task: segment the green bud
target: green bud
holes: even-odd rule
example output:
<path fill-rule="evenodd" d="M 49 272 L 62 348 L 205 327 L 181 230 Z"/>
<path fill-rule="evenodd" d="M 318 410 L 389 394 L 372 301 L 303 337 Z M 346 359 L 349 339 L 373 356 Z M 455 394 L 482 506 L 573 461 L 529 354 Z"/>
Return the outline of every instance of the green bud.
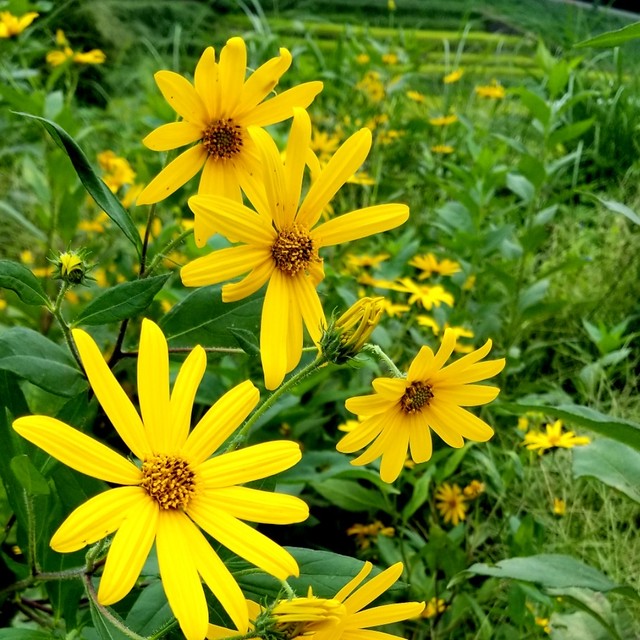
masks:
<path fill-rule="evenodd" d="M 85 252 L 81 250 L 77 252 L 69 251 L 60 253 L 54 261 L 56 269 L 55 277 L 63 280 L 69 284 L 74 285 L 83 283 L 87 276 L 87 273 L 90 268 L 85 261 Z"/>

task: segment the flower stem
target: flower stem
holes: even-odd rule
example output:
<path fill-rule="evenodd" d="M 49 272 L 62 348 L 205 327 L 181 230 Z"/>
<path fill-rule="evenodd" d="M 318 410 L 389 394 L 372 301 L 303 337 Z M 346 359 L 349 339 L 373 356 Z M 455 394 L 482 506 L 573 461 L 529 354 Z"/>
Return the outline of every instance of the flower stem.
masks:
<path fill-rule="evenodd" d="M 393 376 L 397 378 L 404 378 L 405 376 L 396 366 L 389 356 L 377 345 L 373 344 L 365 344 L 363 348 L 364 351 L 367 351 L 373 354 L 385 363 L 388 367 Z"/>
<path fill-rule="evenodd" d="M 61 312 L 61 306 L 65 295 L 70 285 L 66 282 L 63 282 L 60 289 L 53 306 L 49 306 L 49 310 L 59 323 L 61 329 L 66 343 L 71 353 L 82 371 L 84 370 L 78 351 L 69 326 Z"/>
<path fill-rule="evenodd" d="M 162 259 L 191 235 L 193 234 L 193 229 L 187 229 L 180 234 L 180 235 L 170 242 L 161 250 L 155 255 L 145 270 L 141 272 L 140 278 L 144 278 L 151 275 Z"/>

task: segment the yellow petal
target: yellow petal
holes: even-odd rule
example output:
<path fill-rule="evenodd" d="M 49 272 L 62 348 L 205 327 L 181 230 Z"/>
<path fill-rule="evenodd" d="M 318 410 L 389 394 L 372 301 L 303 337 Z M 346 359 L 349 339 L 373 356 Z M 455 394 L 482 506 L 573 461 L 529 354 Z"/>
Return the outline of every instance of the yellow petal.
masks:
<path fill-rule="evenodd" d="M 288 309 L 288 316 L 286 339 L 286 372 L 292 371 L 297 366 L 301 359 L 304 339 L 303 338 L 303 320 L 298 301 L 292 296 Z"/>
<path fill-rule="evenodd" d="M 284 204 L 285 218 L 293 222 L 299 203 L 306 160 L 311 138 L 311 123 L 308 113 L 303 109 L 294 107 L 293 120 L 286 151 L 284 179 L 286 187 L 284 194 Z"/>
<path fill-rule="evenodd" d="M 206 353 L 201 346 L 196 345 L 185 360 L 180 369 L 171 394 L 170 403 L 170 418 L 171 430 L 168 436 L 168 451 L 175 451 L 181 448 L 185 443 L 190 430 L 192 409 L 196 393 L 205 371 L 207 363 Z"/>
<path fill-rule="evenodd" d="M 169 386 L 169 364 L 168 347 L 165 337 L 158 325 L 147 319 L 143 318 L 138 358 L 137 375 L 139 403 L 148 440 L 154 454 L 166 454 L 172 452 L 168 448 L 170 437 L 169 431 L 172 427 L 170 419 Z"/>
<path fill-rule="evenodd" d="M 259 400 L 259 391 L 248 379 L 233 388 L 222 396 L 207 412 L 198 423 L 189 436 L 182 451 L 183 455 L 195 466 L 207 459 L 213 452 L 217 450 L 240 425 L 254 408 Z"/>
<path fill-rule="evenodd" d="M 192 178 L 203 166 L 207 158 L 207 152 L 202 144 L 197 144 L 181 154 L 171 162 L 145 187 L 138 197 L 136 205 L 143 205 L 156 203 L 168 197 Z"/>
<path fill-rule="evenodd" d="M 361 629 L 398 622 L 419 616 L 424 608 L 424 602 L 410 602 L 406 603 L 401 603 L 384 605 L 367 609 L 353 614 L 347 618 L 345 629 Z M 398 636 L 388 636 L 394 638 Z"/>
<path fill-rule="evenodd" d="M 356 576 L 352 579 L 343 587 L 342 587 L 334 597 L 339 602 L 343 603 L 348 596 L 356 589 L 369 574 L 374 566 L 368 561 L 366 561 L 361 569 Z"/>
<path fill-rule="evenodd" d="M 319 297 L 311 278 L 302 271 L 290 278 L 290 283 L 299 308 L 305 323 L 306 328 L 314 342 L 318 344 L 323 331 L 326 327 L 326 320 Z"/>
<path fill-rule="evenodd" d="M 199 141 L 202 137 L 202 128 L 196 124 L 185 121 L 166 124 L 161 126 L 146 136 L 143 140 L 143 144 L 150 149 L 157 151 L 164 151 L 174 149 L 184 145 Z"/>
<path fill-rule="evenodd" d="M 229 39 L 221 51 L 218 69 L 220 83 L 221 103 L 221 111 L 222 117 L 233 118 L 240 105 L 240 98 L 246 74 L 247 57 L 246 46 L 243 39 L 239 37 L 234 37 Z"/>
<path fill-rule="evenodd" d="M 260 352 L 266 388 L 270 390 L 277 388 L 282 382 L 287 371 L 287 351 L 284 347 L 287 343 L 288 322 L 290 301 L 291 295 L 289 277 L 277 269 L 273 270 L 267 289 L 261 316 L 260 339 Z"/>
<path fill-rule="evenodd" d="M 240 557 L 255 565 L 267 573 L 281 580 L 285 579 L 292 575 L 299 576 L 299 569 L 295 560 L 287 551 L 265 536 L 239 520 L 219 509 L 210 507 L 204 508 L 196 497 L 189 504 L 188 512 L 195 522 L 210 535 L 224 546 Z"/>
<path fill-rule="evenodd" d="M 164 70 L 157 72 L 154 76 L 157 84 L 166 100 L 179 115 L 185 120 L 199 126 L 202 131 L 205 128 L 208 120 L 208 114 L 206 108 L 194 87 L 182 76 L 174 72 Z"/>
<path fill-rule="evenodd" d="M 60 526 L 51 538 L 50 547 L 61 554 L 76 551 L 101 539 L 117 530 L 127 516 L 127 512 L 132 509 L 136 509 L 139 504 L 145 501 L 147 494 L 140 486 L 126 486 L 108 490 L 90 499 L 75 509 Z"/>
<path fill-rule="evenodd" d="M 407 387 L 407 383 L 406 379 L 377 378 L 373 380 L 372 385 L 376 392 L 384 398 L 393 402 L 399 402 L 405 392 Z"/>
<path fill-rule="evenodd" d="M 258 523 L 277 524 L 288 524 L 301 522 L 307 519 L 309 514 L 309 509 L 305 502 L 294 496 L 244 487 L 233 486 L 213 489 L 198 498 L 203 503 L 202 507 L 218 508 L 235 517 L 240 519 Z"/>
<path fill-rule="evenodd" d="M 237 160 L 238 168 L 238 177 L 242 189 L 258 214 L 262 216 L 266 221 L 267 225 L 271 225 L 273 218 L 271 210 L 271 206 L 267 198 L 264 184 L 263 175 L 264 169 L 261 151 L 257 144 L 252 137 L 252 132 L 259 130 L 255 128 L 250 128 L 244 141 L 244 145 L 241 155 L 240 153 Z"/>
<path fill-rule="evenodd" d="M 190 530 L 194 525 L 182 510 L 161 510 L 157 525 L 156 546 L 161 579 L 166 596 L 172 611 L 179 623 L 181 629 L 187 640 L 203 640 L 208 626 L 208 610 L 193 551 L 189 543 L 192 537 Z"/>
<path fill-rule="evenodd" d="M 46 416 L 24 416 L 13 421 L 13 427 L 20 435 L 63 463 L 82 473 L 109 482 L 133 486 L 141 481 L 141 473 L 138 468 L 119 454 L 85 434 L 53 418 Z"/>
<path fill-rule="evenodd" d="M 197 472 L 208 488 L 227 487 L 246 483 L 271 476 L 288 469 L 296 464 L 301 458 L 300 446 L 296 443 L 287 441 L 269 441 L 220 455 L 201 464 Z"/>
<path fill-rule="evenodd" d="M 366 446 L 374 440 L 379 435 L 388 419 L 386 412 L 363 420 L 361 424 L 352 431 L 348 433 L 337 443 L 336 448 L 339 452 L 346 453 L 352 453 Z"/>
<path fill-rule="evenodd" d="M 453 385 L 449 388 L 438 386 L 436 391 L 438 399 L 450 403 L 466 407 L 483 405 L 492 401 L 497 397 L 500 391 L 498 388 L 484 385 L 469 385 Z"/>
<path fill-rule="evenodd" d="M 153 543 L 155 537 L 159 511 L 158 504 L 146 494 L 140 497 L 136 508 L 127 512 L 126 516 L 114 537 L 108 553 L 105 566 L 98 590 L 98 601 L 105 606 L 117 602 L 127 595 L 134 585 L 141 571 Z"/>
<path fill-rule="evenodd" d="M 194 81 L 195 89 L 202 101 L 207 111 L 209 121 L 219 119 L 220 115 L 220 95 L 218 69 L 215 59 L 215 51 L 213 47 L 207 47 L 200 58 L 196 66 L 194 76 Z"/>
<path fill-rule="evenodd" d="M 456 343 L 455 333 L 449 329 L 445 329 L 441 344 L 435 356 L 431 357 L 432 353 L 431 350 L 425 351 L 429 347 L 423 347 L 412 363 L 408 371 L 407 380 L 410 382 L 417 380 L 427 380 L 436 375 L 443 366 L 452 353 Z"/>
<path fill-rule="evenodd" d="M 322 82 L 316 81 L 301 84 L 281 93 L 275 97 L 265 101 L 258 105 L 251 112 L 244 115 L 243 120 L 246 126 L 257 126 L 262 127 L 277 123 L 292 117 L 294 107 L 298 107 L 305 108 L 309 106 L 318 93 L 322 90 L 323 86 Z"/>
<path fill-rule="evenodd" d="M 259 290 L 269 279 L 275 267 L 270 252 L 264 261 L 255 266 L 249 274 L 239 282 L 224 285 L 222 289 L 222 298 L 223 302 L 234 302 L 249 296 Z"/>
<path fill-rule="evenodd" d="M 141 460 L 151 451 L 140 417 L 126 394 L 116 379 L 103 358 L 96 344 L 88 333 L 79 329 L 73 329 L 72 334 L 82 360 L 83 366 L 93 390 L 105 413 L 128 448 Z"/>
<path fill-rule="evenodd" d="M 390 588 L 399 578 L 402 574 L 403 568 L 403 564 L 398 562 L 374 577 L 362 586 L 352 595 L 344 601 L 345 606 L 349 614 L 352 615 L 365 607 Z"/>
<path fill-rule="evenodd" d="M 408 219 L 409 211 L 407 205 L 397 204 L 387 204 L 364 208 L 338 217 L 324 223 L 314 230 L 311 235 L 319 247 L 328 246 L 354 240 L 392 229 L 402 224 Z"/>
<path fill-rule="evenodd" d="M 201 177 L 198 190 L 198 195 L 213 195 L 228 198 L 237 202 L 242 202 L 242 198 L 236 169 L 233 162 L 220 160 L 210 156 L 205 163 Z M 212 236 L 215 231 L 208 233 L 207 237 Z"/>
<path fill-rule="evenodd" d="M 392 418 L 386 426 L 387 431 L 393 434 L 393 438 L 387 439 L 387 445 L 382 455 L 380 467 L 380 476 L 383 481 L 389 483 L 393 483 L 399 476 L 402 470 L 407 456 L 410 437 L 410 429 L 411 421 L 406 419 L 407 416 L 399 410 Z"/>
<path fill-rule="evenodd" d="M 450 428 L 454 430 L 463 437 L 478 442 L 484 442 L 490 439 L 494 433 L 493 429 L 486 423 L 482 420 L 468 411 L 452 404 L 434 400 L 429 407 L 429 419 L 431 423 L 431 415 L 435 415 L 441 420 Z"/>
<path fill-rule="evenodd" d="M 289 51 L 284 48 L 280 48 L 278 57 L 270 59 L 253 72 L 246 81 L 242 89 L 240 101 L 240 108 L 236 115 L 237 118 L 242 119 L 244 115 L 254 109 L 256 105 L 262 101 L 276 86 L 281 76 L 287 71 L 290 66 L 292 61 L 292 57 Z"/>
<path fill-rule="evenodd" d="M 398 401 L 396 400 L 390 400 L 378 394 L 370 394 L 372 395 L 359 396 L 347 399 L 345 405 L 348 411 L 360 416 L 369 416 L 378 414 L 388 410 Z"/>
<path fill-rule="evenodd" d="M 370 149 L 372 139 L 370 129 L 361 129 L 345 141 L 333 156 L 310 188 L 298 212 L 297 221 L 307 228 L 312 228 L 318 220 L 323 210 L 336 193 L 343 185 L 359 168 L 363 163 Z"/>
<path fill-rule="evenodd" d="M 395 414 L 389 414 L 389 418 L 385 423 L 379 435 L 367 449 L 356 458 L 350 461 L 352 465 L 359 466 L 366 465 L 381 457 L 392 444 L 394 440 L 393 425 L 397 422 Z"/>
<path fill-rule="evenodd" d="M 411 456 L 415 463 L 420 463 L 428 461 L 432 455 L 432 442 L 429 428 L 424 422 L 416 416 L 408 416 L 411 422 L 410 431 L 410 446 Z"/>
<path fill-rule="evenodd" d="M 437 402 L 431 402 L 428 408 L 423 411 L 421 415 L 423 416 L 425 421 L 437 434 L 446 444 L 454 448 L 460 448 L 464 446 L 464 440 L 460 433 L 459 425 L 455 422 L 451 422 L 451 416 L 447 411 L 442 409 L 442 405 L 439 407 Z"/>

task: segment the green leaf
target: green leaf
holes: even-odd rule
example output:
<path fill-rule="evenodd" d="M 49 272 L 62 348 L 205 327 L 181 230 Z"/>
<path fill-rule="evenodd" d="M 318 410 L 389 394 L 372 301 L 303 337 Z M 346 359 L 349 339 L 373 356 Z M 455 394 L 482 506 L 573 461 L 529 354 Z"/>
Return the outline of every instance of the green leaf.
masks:
<path fill-rule="evenodd" d="M 0 260 L 0 287 L 3 288 L 13 290 L 23 302 L 30 305 L 47 306 L 50 302 L 48 297 L 42 288 L 39 280 L 29 269 L 18 263 L 8 260 Z"/>
<path fill-rule="evenodd" d="M 151 584 L 144 589 L 129 612 L 125 621 L 128 627 L 137 633 L 145 636 L 150 635 L 154 632 L 169 625 L 174 619 L 173 615 L 166 598 L 161 582 L 158 581 Z"/>
<path fill-rule="evenodd" d="M 603 438 L 595 441 L 587 446 L 576 448 L 573 453 L 573 473 L 575 477 L 587 476 L 596 478 L 605 484 L 620 491 L 636 502 L 640 504 L 640 453 L 624 444 L 610 439 Z"/>
<path fill-rule="evenodd" d="M 102 640 L 127 640 L 128 637 L 118 629 L 114 627 L 112 623 L 105 619 L 92 598 L 89 598 L 89 601 L 91 616 L 97 636 Z M 117 616 L 117 614 L 111 609 L 112 615 Z"/>
<path fill-rule="evenodd" d="M 77 174 L 85 188 L 100 208 L 104 210 L 141 254 L 142 243 L 137 229 L 130 215 L 117 198 L 110 190 L 101 178 L 97 176 L 84 153 L 74 140 L 65 130 L 55 123 L 39 116 L 22 112 L 15 112 L 19 115 L 40 121 L 56 143 L 66 152 Z"/>
<path fill-rule="evenodd" d="M 618 213 L 623 215 L 636 224 L 640 225 L 640 216 L 632 209 L 620 202 L 609 200 L 599 197 L 597 195 L 589 193 L 585 193 L 582 195 L 586 195 L 595 199 L 611 212 Z"/>
<path fill-rule="evenodd" d="M 67 397 L 76 396 L 86 388 L 86 380 L 77 367 L 74 360 L 66 350 L 37 332 L 30 329 L 19 327 L 13 327 L 0 334 L 0 370 L 8 371 L 56 395 Z"/>
<path fill-rule="evenodd" d="M 512 403 L 504 403 L 501 407 L 522 416 L 526 411 L 540 412 L 567 422 L 585 427 L 595 432 L 628 445 L 640 452 L 640 424 L 625 419 L 612 417 L 581 405 L 560 405 L 555 407 L 548 405 Z"/>
<path fill-rule="evenodd" d="M 551 109 L 545 100 L 545 99 L 525 88 L 514 88 L 514 93 L 519 96 L 523 103 L 534 117 L 538 120 L 546 127 L 551 117 Z"/>
<path fill-rule="evenodd" d="M 11 459 L 10 464 L 10 468 L 24 489 L 31 495 L 48 495 L 50 491 L 47 481 L 32 463 L 26 454 L 22 454 Z"/>
<path fill-rule="evenodd" d="M 593 126 L 595 120 L 594 118 L 590 118 L 567 125 L 553 131 L 549 136 L 547 143 L 548 147 L 552 148 L 559 144 L 572 140 L 581 136 Z"/>
<path fill-rule="evenodd" d="M 260 350 L 256 333 L 250 331 L 246 329 L 231 327 L 229 330 L 237 342 L 239 347 L 248 355 L 259 356 Z"/>
<path fill-rule="evenodd" d="M 317 482 L 311 483 L 311 486 L 322 496 L 335 506 L 345 510 L 354 512 L 369 511 L 371 510 L 376 511 L 382 508 L 380 493 L 363 487 L 356 482 L 348 480 L 334 479 L 329 479 L 321 482 Z"/>
<path fill-rule="evenodd" d="M 436 468 L 435 466 L 431 466 L 415 483 L 409 500 L 402 510 L 402 521 L 407 522 L 416 511 L 424 505 L 428 498 L 430 493 L 429 491 L 432 478 Z"/>
<path fill-rule="evenodd" d="M 535 187 L 528 179 L 521 175 L 512 173 L 508 173 L 506 177 L 506 184 L 509 189 L 521 198 L 523 202 L 527 204 L 531 202 L 535 196 Z"/>
<path fill-rule="evenodd" d="M 40 229 L 34 225 L 18 211 L 5 202 L 0 202 L 0 209 L 17 223 L 21 225 L 26 231 L 36 239 L 42 242 L 46 242 L 46 234 Z"/>
<path fill-rule="evenodd" d="M 89 302 L 73 322 L 74 326 L 81 324 L 88 325 L 99 325 L 117 322 L 132 317 L 146 309 L 151 303 L 156 294 L 161 290 L 171 274 L 166 274 L 119 284 L 105 291 Z"/>
<path fill-rule="evenodd" d="M 606 48 L 616 47 L 628 41 L 640 38 L 640 21 L 616 30 L 606 32 L 594 37 L 580 42 L 573 46 L 577 48 L 589 47 Z"/>
<path fill-rule="evenodd" d="M 29 629 L 18 629 L 14 628 L 12 629 L 0 629 L 0 640 L 52 640 L 52 638 L 58 638 L 58 635 L 53 635 L 47 632 Z"/>

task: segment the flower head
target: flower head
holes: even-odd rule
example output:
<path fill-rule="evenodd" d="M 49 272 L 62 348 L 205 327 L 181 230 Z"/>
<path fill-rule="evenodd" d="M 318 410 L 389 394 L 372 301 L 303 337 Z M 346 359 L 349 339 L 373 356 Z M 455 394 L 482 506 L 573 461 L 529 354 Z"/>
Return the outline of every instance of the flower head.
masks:
<path fill-rule="evenodd" d="M 506 94 L 504 87 L 500 84 L 494 78 L 489 85 L 483 85 L 475 87 L 474 91 L 479 97 L 484 98 L 490 99 L 499 100 L 504 98 Z"/>
<path fill-rule="evenodd" d="M 347 535 L 355 536 L 356 545 L 361 549 L 368 549 L 371 545 L 371 541 L 376 539 L 379 534 L 386 537 L 394 537 L 395 533 L 395 529 L 389 526 L 385 526 L 381 521 L 377 520 L 369 524 L 354 524 L 346 530 Z"/>
<path fill-rule="evenodd" d="M 364 419 L 358 428 L 344 436 L 337 446 L 338 452 L 351 453 L 368 446 L 364 453 L 350 463 L 357 465 L 365 465 L 382 456 L 380 474 L 384 482 L 392 482 L 400 475 L 408 448 L 415 463 L 428 461 L 432 454 L 431 429 L 435 431 L 450 447 L 461 448 L 465 438 L 483 443 L 492 437 L 493 431 L 489 425 L 462 407 L 477 406 L 490 402 L 500 393 L 498 388 L 473 383 L 492 377 L 501 371 L 506 363 L 504 359 L 480 362 L 491 350 L 491 340 L 487 341 L 484 346 L 447 366 L 443 366 L 454 350 L 456 339 L 453 332 L 445 330 L 441 346 L 435 355 L 429 347 L 423 346 L 411 364 L 406 378 L 378 378 L 373 381 L 375 394 L 351 398 L 346 401 L 346 408 Z"/>
<path fill-rule="evenodd" d="M 437 508 L 443 518 L 445 523 L 450 523 L 454 526 L 458 526 L 459 522 L 465 519 L 467 507 L 465 497 L 457 484 L 451 485 L 447 483 L 443 483 L 438 489 L 435 495 Z"/>
<path fill-rule="evenodd" d="M 560 516 L 564 516 L 566 513 L 566 501 L 560 498 L 555 497 L 553 501 L 553 511 L 554 515 Z"/>
<path fill-rule="evenodd" d="M 90 266 L 85 263 L 86 253 L 83 249 L 77 252 L 73 251 L 62 252 L 54 262 L 54 266 L 56 269 L 55 277 L 63 280 L 68 283 L 73 285 L 82 283 L 85 279 Z"/>
<path fill-rule="evenodd" d="M 458 117 L 454 114 L 449 114 L 451 115 L 434 117 L 429 119 L 429 123 L 433 126 L 442 127 L 447 126 L 454 123 L 458 121 Z"/>
<path fill-rule="evenodd" d="M 573 431 L 562 432 L 563 423 L 560 419 L 551 424 L 547 424 L 544 433 L 539 431 L 531 431 L 525 434 L 523 442 L 527 449 L 532 450 L 537 450 L 539 454 L 543 454 L 546 450 L 550 450 L 556 448 L 572 448 L 575 446 L 582 446 L 591 443 L 591 438 L 584 436 L 576 436 Z"/>
<path fill-rule="evenodd" d="M 37 12 L 29 12 L 19 17 L 14 15 L 7 11 L 2 11 L 0 14 L 0 39 L 10 38 L 18 35 L 24 31 L 39 15 Z"/>
<path fill-rule="evenodd" d="M 308 515 L 307 505 L 297 498 L 239 485 L 270 476 L 293 466 L 301 457 L 299 446 L 292 442 L 268 442 L 211 457 L 255 407 L 260 394 L 249 380 L 235 387 L 214 404 L 189 434 L 192 403 L 206 367 L 206 353 L 197 345 L 184 361 L 170 394 L 168 345 L 159 327 L 149 320 L 143 320 L 138 362 L 139 414 L 111 372 L 92 338 L 80 329 L 72 333 L 94 393 L 125 444 L 140 461 L 139 465 L 72 427 L 47 416 L 20 417 L 12 424 L 18 433 L 73 469 L 116 485 L 79 506 L 54 533 L 50 545 L 60 553 L 74 552 L 115 532 L 98 589 L 98 601 L 106 606 L 119 601 L 132 589 L 155 541 L 162 583 L 170 605 L 187 640 L 201 640 L 207 631 L 208 611 L 201 579 L 207 584 L 239 629 L 248 629 L 248 614 L 245 598 L 231 573 L 201 533 L 200 528 L 234 553 L 280 579 L 299 574 L 297 564 L 288 552 L 242 521 L 282 524 L 303 521 Z"/>
<path fill-rule="evenodd" d="M 479 497 L 483 493 L 485 492 L 485 485 L 483 482 L 473 479 L 468 485 L 464 487 L 463 492 L 464 495 L 467 500 L 473 500 Z"/>
<path fill-rule="evenodd" d="M 327 324 L 316 288 L 325 275 L 319 249 L 391 229 L 403 223 L 409 216 L 408 206 L 400 204 L 379 205 L 357 210 L 317 225 L 323 211 L 336 192 L 364 161 L 371 145 L 371 132 L 365 128 L 351 136 L 338 150 L 313 183 L 300 205 L 303 174 L 310 144 L 311 126 L 309 116 L 303 109 L 296 109 L 284 163 L 273 140 L 262 130 L 253 131 L 263 153 L 265 189 L 252 191 L 248 196 L 257 211 L 224 197 L 199 195 L 190 198 L 189 205 L 204 224 L 217 228 L 221 234 L 241 245 L 219 250 L 191 262 L 181 269 L 182 282 L 187 286 L 200 286 L 222 282 L 249 272 L 245 279 L 222 287 L 223 301 L 235 301 L 252 294 L 268 282 L 261 318 L 260 348 L 266 387 L 272 389 L 280 385 L 286 373 L 296 367 L 302 355 L 302 322 L 314 341 L 318 343 Z"/>
<path fill-rule="evenodd" d="M 460 263 L 446 258 L 439 261 L 433 253 L 427 253 L 427 254 L 415 256 L 409 263 L 422 271 L 419 277 L 420 280 L 430 277 L 434 272 L 444 276 L 449 276 L 461 271 Z"/>
<path fill-rule="evenodd" d="M 431 152 L 437 154 L 444 155 L 448 155 L 454 153 L 455 149 L 453 146 L 445 144 L 438 144 L 430 147 Z"/>
<path fill-rule="evenodd" d="M 443 84 L 451 84 L 455 83 L 459 81 L 463 75 L 464 71 L 461 69 L 456 69 L 443 77 Z"/>
<path fill-rule="evenodd" d="M 61 49 L 50 51 L 46 56 L 46 61 L 53 67 L 59 66 L 70 60 L 78 64 L 91 64 L 95 65 L 104 63 L 106 59 L 104 52 L 98 49 L 94 49 L 87 52 L 77 52 L 72 49 L 63 31 L 57 29 L 56 36 L 56 43 Z"/>
<path fill-rule="evenodd" d="M 138 199 L 138 204 L 152 204 L 168 197 L 202 169 L 198 193 L 220 195 L 242 202 L 240 189 L 250 188 L 249 182 L 253 174 L 260 174 L 261 155 L 259 149 L 262 145 L 250 131 L 250 127 L 261 128 L 292 117 L 294 107 L 306 108 L 322 89 L 322 82 L 308 82 L 283 92 L 274 98 L 267 98 L 291 64 L 292 58 L 288 50 L 281 48 L 279 57 L 270 59 L 245 79 L 247 64 L 247 53 L 244 39 L 234 36 L 224 45 L 216 62 L 214 47 L 207 47 L 196 66 L 193 84 L 177 73 L 165 70 L 155 73 L 156 82 L 166 100 L 181 117 L 180 121 L 163 125 L 148 135 L 142 142 L 152 150 L 164 151 L 195 143 L 164 168 L 146 187 Z M 203 246 L 212 231 L 203 229 L 196 214 L 195 238 L 198 246 Z"/>

